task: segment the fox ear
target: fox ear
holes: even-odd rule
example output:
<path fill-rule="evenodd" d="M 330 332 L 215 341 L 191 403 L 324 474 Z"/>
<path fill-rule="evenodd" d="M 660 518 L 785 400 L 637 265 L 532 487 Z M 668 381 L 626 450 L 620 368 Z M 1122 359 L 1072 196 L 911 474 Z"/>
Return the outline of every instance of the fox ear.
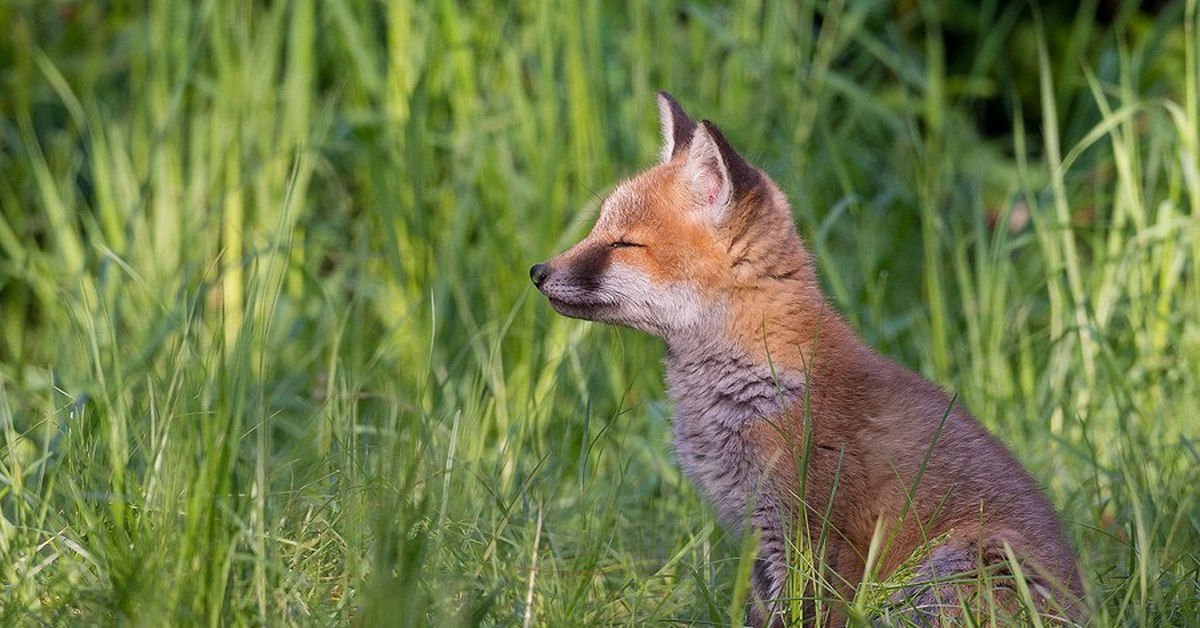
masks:
<path fill-rule="evenodd" d="M 657 94 L 657 102 L 659 110 L 663 141 L 660 153 L 662 163 L 668 162 L 677 154 L 687 150 L 696 128 L 696 123 L 688 117 L 676 100 L 668 92 L 662 91 Z"/>
<path fill-rule="evenodd" d="M 732 149 L 717 127 L 707 119 L 700 123 L 693 136 L 689 147 L 685 172 L 686 180 L 696 199 L 712 222 L 717 224 L 723 221 L 736 200 L 757 187 L 761 181 L 760 174 Z"/>

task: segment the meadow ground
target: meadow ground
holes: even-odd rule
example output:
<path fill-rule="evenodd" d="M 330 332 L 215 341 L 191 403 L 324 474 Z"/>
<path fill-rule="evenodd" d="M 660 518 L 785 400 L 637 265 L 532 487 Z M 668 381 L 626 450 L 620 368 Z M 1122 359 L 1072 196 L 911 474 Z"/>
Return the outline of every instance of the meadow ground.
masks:
<path fill-rule="evenodd" d="M 0 624 L 464 625 L 727 624 L 740 618 L 742 545 L 721 531 L 672 461 L 656 340 L 556 316 L 530 287 L 526 270 L 582 235 L 609 185 L 653 161 L 658 144 L 654 91 L 670 89 L 695 116 L 711 118 L 785 189 L 832 299 L 869 343 L 954 392 L 1041 481 L 1079 551 L 1096 626 L 1200 624 L 1200 71 L 1197 2 L 1059 4 L 935 2 L 646 2 L 615 9 L 603 3 L 319 2 L 94 2 L 5 0 L 0 5 Z"/>

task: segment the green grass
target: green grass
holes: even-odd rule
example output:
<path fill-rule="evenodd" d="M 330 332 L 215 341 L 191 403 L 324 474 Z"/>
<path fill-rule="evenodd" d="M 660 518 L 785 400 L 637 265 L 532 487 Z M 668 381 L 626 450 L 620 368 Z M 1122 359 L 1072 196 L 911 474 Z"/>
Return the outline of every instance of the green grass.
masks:
<path fill-rule="evenodd" d="M 601 3 L 281 2 L 108 3 L 0 1 L 0 572 L 0 623 L 16 625 L 142 624 L 586 625 L 682 622 L 729 624 L 741 607 L 745 549 L 721 530 L 671 460 L 659 344 L 639 334 L 558 318 L 528 285 L 527 270 L 585 233 L 605 188 L 653 161 L 658 141 L 654 91 L 670 89 L 696 117 L 711 118 L 786 190 L 833 299 L 869 343 L 951 389 L 1032 471 L 1063 515 L 1081 558 L 1095 625 L 1195 625 L 1200 619 L 1200 55 L 1196 0 L 1171 4 L 1151 15 L 1124 4 L 1095 20 L 1096 2 L 1045 11 L 1018 3 L 852 2 L 638 3 L 618 12 Z"/>

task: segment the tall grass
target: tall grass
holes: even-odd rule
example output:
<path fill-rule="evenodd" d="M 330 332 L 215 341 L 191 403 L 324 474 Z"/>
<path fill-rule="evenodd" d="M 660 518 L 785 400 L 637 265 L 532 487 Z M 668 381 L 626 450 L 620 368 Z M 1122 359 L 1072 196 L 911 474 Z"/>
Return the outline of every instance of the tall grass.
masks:
<path fill-rule="evenodd" d="M 200 3 L 3 3 L 0 15 L 0 434 L 0 620 L 17 625 L 95 623 L 553 625 L 737 622 L 746 547 L 725 536 L 671 461 L 658 344 L 642 335 L 558 318 L 529 288 L 525 270 L 584 233 L 607 186 L 652 161 L 658 144 L 653 92 L 668 88 L 697 116 L 711 118 L 786 190 L 833 299 L 870 343 L 948 387 L 1019 455 L 1063 514 L 1082 561 L 1096 625 L 1186 625 L 1200 616 L 1200 455 L 1197 451 L 1200 357 L 1200 94 L 1195 0 L 1149 15 L 1127 8 L 1099 26 L 1087 1 L 1074 16 L 990 1 L 965 16 L 950 3 L 639 3 L 618 11 L 600 3 L 314 2 Z M 1000 101 L 1007 132 L 984 136 L 974 113 Z M 981 32 L 971 59 L 952 57 L 951 35 Z"/>

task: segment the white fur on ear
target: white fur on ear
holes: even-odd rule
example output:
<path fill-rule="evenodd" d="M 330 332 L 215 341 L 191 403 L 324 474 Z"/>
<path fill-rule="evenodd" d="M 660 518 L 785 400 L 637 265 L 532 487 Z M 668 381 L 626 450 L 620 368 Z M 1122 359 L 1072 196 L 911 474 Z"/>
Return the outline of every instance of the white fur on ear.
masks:
<path fill-rule="evenodd" d="M 714 224 L 720 222 L 726 214 L 733 200 L 733 188 L 729 166 L 724 159 L 718 146 L 709 132 L 707 124 L 702 124 L 697 127 L 691 141 L 684 173 L 688 185 L 705 214 Z"/>
<path fill-rule="evenodd" d="M 697 124 L 688 117 L 679 104 L 667 92 L 658 92 L 656 99 L 660 115 L 660 123 L 663 141 L 660 151 L 660 159 L 663 164 L 670 161 L 676 153 L 685 149 L 688 145 Z"/>
<path fill-rule="evenodd" d="M 674 128 L 674 121 L 671 108 L 671 104 L 668 98 L 665 94 L 659 93 L 656 99 L 659 111 L 661 132 L 663 140 L 660 150 L 660 161 L 665 163 L 671 160 L 674 152 L 675 137 Z"/>

